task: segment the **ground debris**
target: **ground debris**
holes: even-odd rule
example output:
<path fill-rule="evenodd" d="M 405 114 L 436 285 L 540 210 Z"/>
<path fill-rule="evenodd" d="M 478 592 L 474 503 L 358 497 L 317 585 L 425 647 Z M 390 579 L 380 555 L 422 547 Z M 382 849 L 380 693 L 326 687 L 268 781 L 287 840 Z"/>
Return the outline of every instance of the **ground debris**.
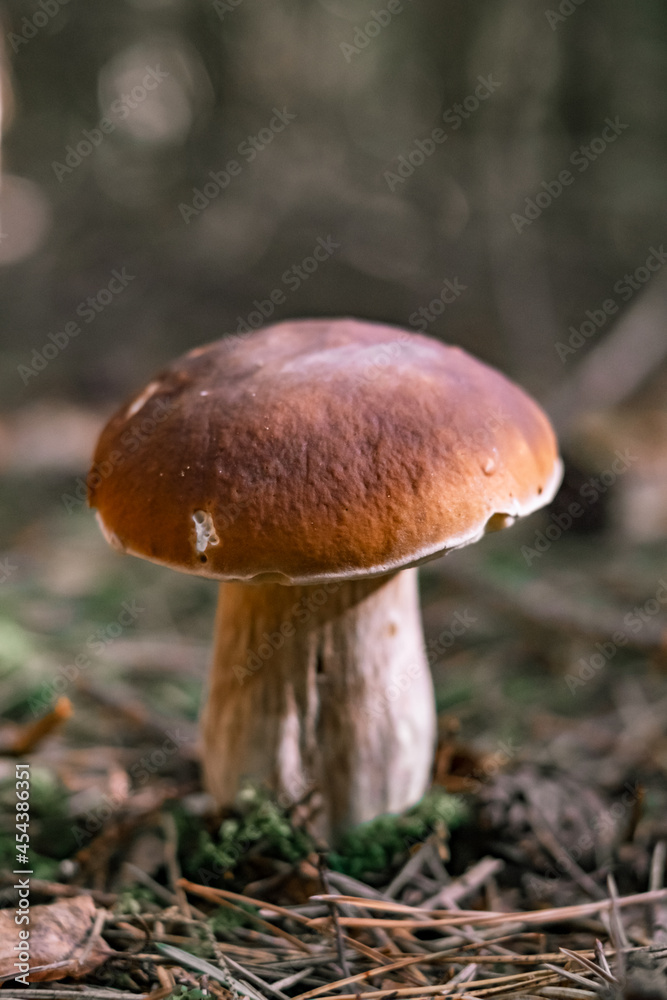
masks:
<path fill-rule="evenodd" d="M 80 979 L 106 962 L 112 951 L 101 936 L 101 931 L 106 915 L 104 910 L 98 910 L 90 896 L 83 895 L 46 905 L 38 905 L 30 908 L 29 934 L 23 947 L 14 948 L 18 940 L 20 946 L 24 940 L 17 935 L 16 909 L 0 911 L 0 981 L 17 978 L 17 958 L 18 962 L 18 975 L 25 975 L 30 982 L 58 980 L 68 977 Z"/>

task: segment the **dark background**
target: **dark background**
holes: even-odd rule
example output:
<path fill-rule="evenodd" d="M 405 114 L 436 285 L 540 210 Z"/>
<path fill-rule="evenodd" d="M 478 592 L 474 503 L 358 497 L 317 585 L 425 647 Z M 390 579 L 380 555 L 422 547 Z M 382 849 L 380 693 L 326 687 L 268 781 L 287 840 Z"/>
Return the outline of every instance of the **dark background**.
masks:
<path fill-rule="evenodd" d="M 563 364 L 554 346 L 609 296 L 615 280 L 636 269 L 664 236 L 666 207 L 667 13 L 659 0 L 561 2 L 561 8 L 528 0 L 405 2 L 374 38 L 363 31 L 374 10 L 386 20 L 386 4 L 337 0 L 290 2 L 163 0 L 52 3 L 45 9 L 31 2 L 4 2 L 5 60 L 4 218 L 0 276 L 0 398 L 4 412 L 53 397 L 106 409 L 176 353 L 229 332 L 281 282 L 281 275 L 330 234 L 341 248 L 277 308 L 272 318 L 350 314 L 408 325 L 410 315 L 438 295 L 447 277 L 467 290 L 428 325 L 428 333 L 463 345 L 524 383 L 544 399 L 570 377 L 588 350 L 611 329 L 611 322 Z M 72 317 L 79 303 L 107 285 L 112 269 L 124 267 L 136 278 L 39 377 L 24 384 L 16 368 Z M 178 208 L 233 157 L 243 166 L 224 191 L 186 225 Z M 569 167 L 575 182 L 519 234 L 509 217 Z M 393 192 L 384 176 L 440 126 L 448 138 Z M 158 66 L 169 75 L 123 119 L 110 113 L 111 102 L 140 84 L 148 68 Z M 601 133 L 607 116 L 629 126 L 583 172 L 569 157 Z M 107 114 L 117 127 L 68 174 L 53 169 Z M 275 106 L 297 117 L 248 163 L 238 145 L 269 124 Z M 489 75 L 500 85 L 458 129 L 442 117 Z"/>
<path fill-rule="evenodd" d="M 6 725 L 28 725 L 62 693 L 74 701 L 74 715 L 38 761 L 67 775 L 69 793 L 103 796 L 146 744 L 177 719 L 193 741 L 178 751 L 194 763 L 196 718 L 212 633 L 215 585 L 111 552 L 79 497 L 96 435 L 114 408 L 178 353 L 236 330 L 278 288 L 284 296 L 269 319 L 351 315 L 414 327 L 414 313 L 437 302 L 427 333 L 467 348 L 526 386 L 553 416 L 568 462 L 566 488 L 552 509 L 421 570 L 426 639 L 439 652 L 434 674 L 445 725 L 494 752 L 509 737 L 517 756 L 554 762 L 612 786 L 632 774 L 665 786 L 664 648 L 667 493 L 665 270 L 641 271 L 667 234 L 667 7 L 658 0 L 553 0 L 403 0 L 389 19 L 386 0 L 69 0 L 1 2 L 3 104 L 0 275 L 0 703 Z M 182 211 L 215 173 L 235 158 L 242 169 L 197 215 Z M 283 278 L 329 236 L 339 247 L 295 288 Z M 630 638 L 580 685 L 568 683 L 620 627 Z M 250 160 L 245 143 L 275 120 L 275 109 L 297 116 Z M 87 324 L 78 311 L 91 297 L 101 303 L 114 270 L 133 277 Z M 122 118 L 115 108 L 152 70 L 169 74 Z M 71 681 L 53 685 L 93 637 L 104 646 Z M 552 516 L 591 495 L 591 477 L 606 476 L 581 515 L 559 529 Z M 81 331 L 38 368 L 37 354 L 78 317 Z M 141 609 L 133 625 L 116 632 L 123 602 L 136 600 Z M 453 643 L 450 626 L 468 608 L 475 625 Z M 512 223 L 538 195 L 544 208 L 531 223 Z M 629 632 L 627 615 L 651 605 L 638 634 Z M 606 118 L 620 123 L 618 137 L 599 148 Z M 494 80 L 494 91 L 474 109 L 479 78 Z M 86 131 L 102 138 L 76 162 Z M 619 451 L 632 456 L 621 472 L 611 472 Z M 455 105 L 474 108 L 456 128 Z M 557 178 L 567 169 L 572 177 L 558 196 Z M 137 727 L 137 718 L 152 720 L 152 737 Z M 441 290 L 465 288 L 445 305 Z M 583 723 L 570 738 L 564 718 Z M 619 768 L 603 767 L 618 750 Z M 601 742 L 594 719 L 608 727 Z"/>

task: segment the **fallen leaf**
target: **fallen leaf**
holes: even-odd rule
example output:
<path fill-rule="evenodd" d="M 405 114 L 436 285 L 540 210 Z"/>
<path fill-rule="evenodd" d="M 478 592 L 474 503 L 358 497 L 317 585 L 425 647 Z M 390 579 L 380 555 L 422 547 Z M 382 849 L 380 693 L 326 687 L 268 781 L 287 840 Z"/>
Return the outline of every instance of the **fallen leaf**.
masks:
<path fill-rule="evenodd" d="M 113 952 L 95 929 L 97 910 L 91 896 L 83 895 L 46 905 L 30 906 L 30 924 L 16 925 L 16 908 L 0 910 L 0 980 L 24 975 L 26 963 L 29 967 L 27 978 L 30 982 L 57 980 L 67 977 L 80 978 L 104 963 Z M 22 953 L 16 946 L 27 943 L 18 937 L 21 929 L 29 931 L 28 945 L 29 961 L 21 963 Z"/>

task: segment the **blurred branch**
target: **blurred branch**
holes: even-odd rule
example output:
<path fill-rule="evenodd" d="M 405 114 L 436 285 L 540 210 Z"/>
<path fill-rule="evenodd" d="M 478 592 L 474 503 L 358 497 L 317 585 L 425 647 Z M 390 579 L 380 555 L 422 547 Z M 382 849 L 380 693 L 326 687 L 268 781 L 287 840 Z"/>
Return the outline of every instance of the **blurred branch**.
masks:
<path fill-rule="evenodd" d="M 590 350 L 571 377 L 566 379 L 545 404 L 563 440 L 576 424 L 579 416 L 585 412 L 617 405 L 638 389 L 647 378 L 667 357 L 667 338 L 665 334 L 665 317 L 667 313 L 667 279 L 661 274 L 656 276 L 623 314 L 607 337 Z"/>

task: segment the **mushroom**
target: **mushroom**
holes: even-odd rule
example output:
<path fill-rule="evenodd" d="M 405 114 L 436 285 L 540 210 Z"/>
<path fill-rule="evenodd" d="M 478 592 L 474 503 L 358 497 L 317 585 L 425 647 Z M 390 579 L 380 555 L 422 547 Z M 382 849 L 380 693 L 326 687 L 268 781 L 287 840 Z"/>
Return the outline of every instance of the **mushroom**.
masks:
<path fill-rule="evenodd" d="M 109 542 L 131 554 L 220 581 L 213 661 L 203 711 L 203 764 L 206 786 L 220 804 L 231 804 L 241 781 L 252 776 L 293 801 L 315 786 L 323 794 L 323 831 L 332 835 L 384 812 L 400 811 L 421 798 L 429 782 L 435 738 L 434 697 L 421 628 L 416 565 L 507 525 L 547 503 L 555 494 L 562 471 L 550 422 L 533 400 L 503 375 L 455 347 L 393 327 L 350 319 L 284 321 L 240 338 L 224 338 L 181 356 L 109 420 L 98 441 L 93 470 L 111 466 L 110 474 L 89 477 L 89 501 Z"/>

